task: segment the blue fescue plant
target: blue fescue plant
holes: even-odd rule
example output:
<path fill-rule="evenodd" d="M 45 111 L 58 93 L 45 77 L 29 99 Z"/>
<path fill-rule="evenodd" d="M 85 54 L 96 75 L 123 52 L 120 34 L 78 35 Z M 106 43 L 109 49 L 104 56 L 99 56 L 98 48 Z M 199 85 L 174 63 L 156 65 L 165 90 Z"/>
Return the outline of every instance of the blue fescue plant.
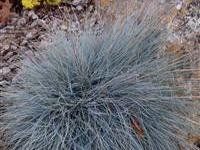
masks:
<path fill-rule="evenodd" d="M 178 96 L 177 91 L 184 94 L 185 90 L 176 84 L 176 78 L 178 70 L 187 62 L 187 56 L 175 60 L 165 55 L 163 48 L 166 42 L 166 30 L 160 26 L 159 20 L 152 16 L 146 15 L 141 19 L 132 16 L 126 19 L 125 23 L 119 22 L 101 35 L 97 36 L 88 31 L 81 34 L 79 38 L 72 38 L 68 39 L 64 36 L 58 36 L 54 40 L 54 44 L 50 46 L 49 50 L 33 58 L 24 61 L 22 70 L 20 75 L 6 93 L 7 98 L 12 104 L 3 116 L 2 130 L 6 131 L 8 145 L 10 150 L 177 150 L 182 147 L 185 149 L 195 149 L 185 141 L 184 137 L 190 129 L 190 122 L 187 121 L 187 115 L 191 113 L 192 109 L 190 101 L 184 96 L 183 98 Z"/>

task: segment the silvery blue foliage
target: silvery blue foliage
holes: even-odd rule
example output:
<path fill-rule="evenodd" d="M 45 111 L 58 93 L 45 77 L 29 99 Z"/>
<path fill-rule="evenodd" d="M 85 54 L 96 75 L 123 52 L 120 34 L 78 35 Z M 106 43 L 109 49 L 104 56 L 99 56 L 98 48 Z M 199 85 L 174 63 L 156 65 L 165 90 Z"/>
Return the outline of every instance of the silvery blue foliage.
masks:
<path fill-rule="evenodd" d="M 185 115 L 189 114 L 191 110 L 189 101 L 184 98 L 178 98 L 177 91 L 184 93 L 184 89 L 178 87 L 175 83 L 175 77 L 178 69 L 182 67 L 183 63 L 187 63 L 187 55 L 181 59 L 174 60 L 166 55 L 163 49 L 166 39 L 166 31 L 160 28 L 158 21 L 150 16 L 138 20 L 132 16 L 126 20 L 124 24 L 117 23 L 109 31 L 104 33 L 100 36 L 95 36 L 90 31 L 82 33 L 78 39 L 72 38 L 68 39 L 64 36 L 57 36 L 53 45 L 50 46 L 49 50 L 34 58 L 24 61 L 22 70 L 20 76 L 7 92 L 7 99 L 12 102 L 12 106 L 8 107 L 7 111 L 4 116 L 3 128 L 7 131 L 8 137 L 9 149 L 16 150 L 178 150 L 182 144 L 186 149 L 193 148 L 183 140 L 182 136 L 190 129 L 190 125 L 185 119 Z"/>

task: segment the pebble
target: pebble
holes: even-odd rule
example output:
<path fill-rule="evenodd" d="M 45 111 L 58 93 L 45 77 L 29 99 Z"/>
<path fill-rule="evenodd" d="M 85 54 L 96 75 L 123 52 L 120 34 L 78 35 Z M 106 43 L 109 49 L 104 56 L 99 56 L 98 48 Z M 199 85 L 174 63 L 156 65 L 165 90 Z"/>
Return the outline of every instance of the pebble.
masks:
<path fill-rule="evenodd" d="M 181 2 L 177 4 L 176 7 L 177 10 L 181 10 L 182 6 L 182 3 Z"/>
<path fill-rule="evenodd" d="M 5 50 L 7 50 L 11 47 L 8 45 L 4 45 L 3 48 Z"/>
<path fill-rule="evenodd" d="M 26 38 L 31 39 L 33 36 L 32 32 L 29 32 L 26 36 Z"/>
<path fill-rule="evenodd" d="M 39 46 L 38 47 L 38 48 L 43 49 L 47 48 L 49 44 L 50 45 L 51 44 L 47 41 L 43 40 L 42 40 Z"/>
<path fill-rule="evenodd" d="M 5 81 L 0 81 L 0 86 L 4 86 L 9 84 L 9 82 L 4 80 Z M 0 90 L 1 92 L 1 88 Z M 3 92 L 3 89 L 2 90 Z"/>
<path fill-rule="evenodd" d="M 15 64 L 11 64 L 9 67 L 11 70 L 16 69 L 20 67 L 19 63 L 13 63 Z"/>
<path fill-rule="evenodd" d="M 84 8 L 80 5 L 79 5 L 75 8 L 79 11 L 80 11 Z"/>
<path fill-rule="evenodd" d="M 41 19 L 38 19 L 34 21 L 33 22 L 31 25 L 31 27 L 34 27 L 38 25 L 44 28 L 45 29 L 49 28 L 48 27 L 48 26 L 45 21 Z"/>
<path fill-rule="evenodd" d="M 13 50 L 17 50 L 17 46 L 15 45 L 11 45 L 11 49 Z"/>
<path fill-rule="evenodd" d="M 0 68 L 0 73 L 3 75 L 5 75 L 10 72 L 10 68 L 9 67 L 5 67 L 1 69 Z"/>
<path fill-rule="evenodd" d="M 18 20 L 17 24 L 18 26 L 23 25 L 27 24 L 26 23 L 26 19 L 24 18 L 22 18 Z"/>
<path fill-rule="evenodd" d="M 76 6 L 78 5 L 83 1 L 81 0 L 73 0 L 72 4 Z"/>
<path fill-rule="evenodd" d="M 67 30 L 68 28 L 69 27 L 65 24 L 62 24 L 61 26 L 61 30 Z"/>
<path fill-rule="evenodd" d="M 47 28 L 48 27 L 45 21 L 41 19 L 38 19 L 37 23 L 39 23 L 37 24 L 44 28 Z"/>
<path fill-rule="evenodd" d="M 22 46 L 23 46 L 29 42 L 25 39 L 19 44 Z"/>
<path fill-rule="evenodd" d="M 31 50 L 27 50 L 29 51 L 26 51 L 24 56 L 29 57 L 29 58 L 34 56 L 34 54 Z"/>
<path fill-rule="evenodd" d="M 33 20 L 37 20 L 38 18 L 38 16 L 33 12 L 35 11 L 29 11 L 28 16 L 29 18 L 30 16 Z"/>
<path fill-rule="evenodd" d="M 14 53 L 11 51 L 9 52 L 5 55 L 3 59 L 6 60 L 10 59 L 13 55 Z"/>

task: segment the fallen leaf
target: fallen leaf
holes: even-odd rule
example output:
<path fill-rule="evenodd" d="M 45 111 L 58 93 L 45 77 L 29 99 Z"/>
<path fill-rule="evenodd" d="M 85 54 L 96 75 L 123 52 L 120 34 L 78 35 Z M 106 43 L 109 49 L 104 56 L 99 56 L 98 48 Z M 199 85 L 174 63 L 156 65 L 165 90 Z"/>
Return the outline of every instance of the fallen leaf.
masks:
<path fill-rule="evenodd" d="M 139 118 L 133 117 L 131 120 L 131 126 L 137 135 L 141 138 L 145 137 L 144 136 L 144 129 L 143 129 L 141 124 L 139 120 L 137 119 Z"/>

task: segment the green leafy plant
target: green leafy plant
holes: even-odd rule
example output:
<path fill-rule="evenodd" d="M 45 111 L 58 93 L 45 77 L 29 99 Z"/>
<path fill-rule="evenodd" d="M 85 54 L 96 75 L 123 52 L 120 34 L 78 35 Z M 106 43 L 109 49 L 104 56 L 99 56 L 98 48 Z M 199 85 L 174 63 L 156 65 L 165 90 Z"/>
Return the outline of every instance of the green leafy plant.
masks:
<path fill-rule="evenodd" d="M 21 2 L 23 6 L 24 7 L 28 9 L 31 9 L 37 6 L 38 6 L 43 3 L 50 5 L 59 5 L 61 2 L 61 0 L 21 0 Z"/>

